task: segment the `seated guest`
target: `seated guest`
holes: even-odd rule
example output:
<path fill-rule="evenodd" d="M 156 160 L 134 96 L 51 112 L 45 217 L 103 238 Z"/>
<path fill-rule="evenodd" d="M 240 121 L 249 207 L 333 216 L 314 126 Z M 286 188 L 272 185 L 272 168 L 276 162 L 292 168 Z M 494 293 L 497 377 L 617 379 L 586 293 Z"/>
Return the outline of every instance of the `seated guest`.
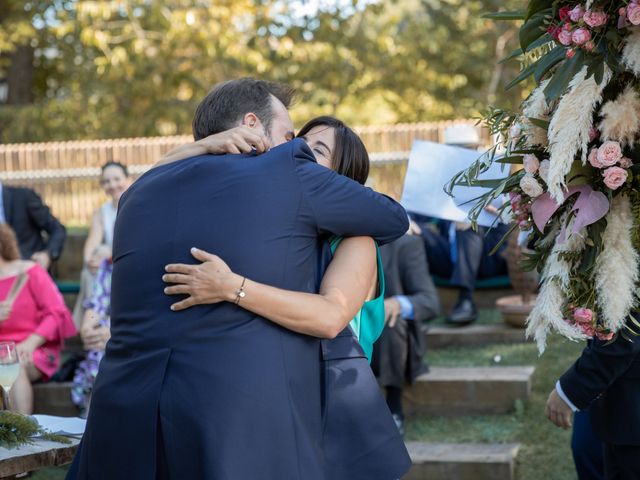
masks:
<path fill-rule="evenodd" d="M 402 404 L 402 391 L 405 383 L 412 383 L 416 377 L 428 370 L 423 361 L 425 352 L 424 337 L 421 328 L 422 322 L 432 319 L 439 314 L 439 302 L 436 290 L 428 270 L 424 248 L 421 239 L 415 236 L 405 235 L 394 242 L 380 247 L 380 254 L 382 258 L 385 284 L 385 327 L 380 338 L 374 345 L 374 352 L 372 366 L 380 384 L 386 391 L 386 400 L 397 426 L 402 434 L 404 433 L 404 416 Z"/>
<path fill-rule="evenodd" d="M 13 409 L 26 415 L 33 412 L 33 397 L 32 382 L 49 379 L 58 368 L 63 340 L 76 334 L 75 326 L 58 290 L 48 274 L 40 265 L 32 261 L 21 260 L 16 237 L 12 229 L 4 223 L 0 227 L 0 299 L 0 341 L 15 341 L 20 361 L 20 373 L 10 391 L 10 404 Z"/>
<path fill-rule="evenodd" d="M 507 274 L 506 261 L 502 254 L 506 246 L 506 241 L 493 256 L 489 254 L 509 231 L 509 226 L 498 221 L 491 229 L 480 227 L 478 231 L 473 230 L 470 223 L 455 222 L 412 214 L 412 233 L 422 235 L 431 273 L 449 281 L 459 291 L 457 303 L 446 319 L 448 323 L 459 325 L 469 324 L 477 320 L 477 311 L 473 297 L 476 281 L 480 279 L 493 277 Z M 459 125 L 445 129 L 445 144 L 477 150 L 480 145 L 480 138 L 475 128 L 468 125 Z M 494 206 L 486 208 L 490 213 L 497 214 L 497 208 Z"/>
<path fill-rule="evenodd" d="M 66 235 L 66 229 L 51 213 L 48 207 L 44 204 L 39 196 L 32 190 L 27 188 L 6 186 L 0 183 L 0 224 L 7 223 L 13 230 L 17 238 L 21 259 L 29 259 L 39 263 L 46 271 L 51 266 L 51 262 L 59 258 L 62 251 Z"/>
<path fill-rule="evenodd" d="M 110 257 L 113 239 L 113 232 L 119 199 L 130 184 L 130 180 L 127 167 L 118 161 L 109 161 L 102 166 L 101 171 L 100 184 L 109 199 L 98 208 L 93 214 L 92 221 L 83 251 L 84 267 L 81 274 L 80 291 L 73 313 L 74 320 L 79 328 L 84 316 L 84 304 L 87 297 L 91 294 L 97 271 L 103 260 Z"/>
<path fill-rule="evenodd" d="M 80 410 L 82 417 L 87 415 L 94 383 L 97 375 L 100 362 L 104 355 L 106 344 L 110 337 L 110 308 L 111 276 L 113 268 L 112 259 L 108 258 L 102 261 L 98 270 L 91 295 L 84 303 L 85 311 L 80 332 L 84 347 L 87 351 L 87 356 L 78 366 L 74 376 L 72 391 L 72 401 Z"/>

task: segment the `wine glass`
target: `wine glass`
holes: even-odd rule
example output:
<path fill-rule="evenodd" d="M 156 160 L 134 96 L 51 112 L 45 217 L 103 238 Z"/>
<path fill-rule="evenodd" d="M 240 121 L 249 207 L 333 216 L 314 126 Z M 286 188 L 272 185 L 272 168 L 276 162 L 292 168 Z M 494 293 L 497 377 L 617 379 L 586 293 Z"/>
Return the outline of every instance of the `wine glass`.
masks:
<path fill-rule="evenodd" d="M 14 342 L 0 342 L 0 382 L 7 396 L 5 407 L 8 411 L 9 407 L 9 393 L 12 386 L 20 372 L 20 367 L 18 353 Z"/>

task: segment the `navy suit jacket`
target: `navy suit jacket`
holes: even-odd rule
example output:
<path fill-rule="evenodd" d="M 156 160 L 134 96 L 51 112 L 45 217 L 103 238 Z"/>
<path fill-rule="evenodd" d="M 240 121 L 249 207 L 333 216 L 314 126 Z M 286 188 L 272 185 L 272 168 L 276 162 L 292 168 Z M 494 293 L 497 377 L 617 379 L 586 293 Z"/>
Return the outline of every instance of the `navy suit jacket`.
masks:
<path fill-rule="evenodd" d="M 259 156 L 249 155 L 201 156 L 155 168 L 141 177 L 121 198 L 115 229 L 112 286 L 112 334 L 95 384 L 86 432 L 68 478 L 117 479 L 193 478 L 218 480 L 273 479 L 325 480 L 326 469 L 322 445 L 321 340 L 292 332 L 230 303 L 198 306 L 181 312 L 172 312 L 169 307 L 176 299 L 164 295 L 162 277 L 165 265 L 172 262 L 195 263 L 188 250 L 195 246 L 221 256 L 235 272 L 259 282 L 303 292 L 317 292 L 318 264 L 325 245 L 323 234 L 373 236 L 382 244 L 403 235 L 408 226 L 406 213 L 396 202 L 318 165 L 303 140 L 295 140 Z"/>
<path fill-rule="evenodd" d="M 595 339 L 591 341 L 574 364 L 560 379 L 561 388 L 579 410 L 589 409 L 591 413 L 591 420 L 595 432 L 603 442 L 620 445 L 640 445 L 640 337 L 628 334 L 631 342 L 619 334 L 613 344 Z M 629 326 L 637 331 L 637 325 L 631 324 Z M 633 313 L 636 320 L 640 318 L 639 314 Z"/>

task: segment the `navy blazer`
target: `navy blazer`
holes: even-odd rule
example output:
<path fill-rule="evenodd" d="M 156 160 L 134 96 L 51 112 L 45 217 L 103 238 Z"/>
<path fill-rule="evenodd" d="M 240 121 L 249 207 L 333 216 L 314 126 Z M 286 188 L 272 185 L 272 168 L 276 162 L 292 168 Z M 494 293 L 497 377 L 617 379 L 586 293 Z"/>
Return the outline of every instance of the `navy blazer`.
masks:
<path fill-rule="evenodd" d="M 591 413 L 591 420 L 595 432 L 603 442 L 620 445 L 640 445 L 640 371 L 640 337 L 627 334 L 632 342 L 619 335 L 614 342 L 610 343 L 595 339 L 591 341 L 574 364 L 560 379 L 561 388 L 579 410 L 589 409 Z M 630 323 L 630 327 L 637 331 L 638 326 Z M 639 313 L 633 313 L 637 321 L 640 317 Z"/>
<path fill-rule="evenodd" d="M 34 253 L 47 250 L 53 260 L 59 259 L 66 237 L 66 229 L 51 213 L 40 197 L 32 189 L 8 186 L 3 184 L 2 189 L 3 205 L 6 222 L 12 227 L 16 234 L 22 258 L 29 259 Z M 46 238 L 42 233 L 46 233 Z"/>
<path fill-rule="evenodd" d="M 321 340 L 289 331 L 230 303 L 199 306 L 175 313 L 168 308 L 176 300 L 164 294 L 162 277 L 167 262 L 195 263 L 188 250 L 194 246 L 221 256 L 234 271 L 256 281 L 292 290 L 316 293 L 318 286 L 318 261 L 324 249 L 323 234 L 366 235 L 385 243 L 402 235 L 408 227 L 406 212 L 396 202 L 318 165 L 303 140 L 295 140 L 261 155 L 202 156 L 161 166 L 143 175 L 121 198 L 115 229 L 112 286 L 112 334 L 95 384 L 85 435 L 67 478 L 118 479 L 192 478 L 217 480 L 274 479 L 326 480 L 322 430 Z"/>

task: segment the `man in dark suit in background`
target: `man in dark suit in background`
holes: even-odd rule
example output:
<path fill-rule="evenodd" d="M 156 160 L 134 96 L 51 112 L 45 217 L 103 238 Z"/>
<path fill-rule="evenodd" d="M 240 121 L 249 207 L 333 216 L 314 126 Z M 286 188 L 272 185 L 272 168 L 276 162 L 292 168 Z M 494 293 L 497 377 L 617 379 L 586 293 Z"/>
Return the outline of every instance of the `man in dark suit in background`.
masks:
<path fill-rule="evenodd" d="M 40 197 L 32 190 L 27 188 L 7 186 L 0 183 L 0 223 L 7 223 L 12 227 L 16 234 L 22 258 L 36 260 L 44 269 L 49 269 L 51 262 L 59 258 L 62 251 L 66 235 L 66 229 L 51 213 Z"/>
<path fill-rule="evenodd" d="M 391 243 L 380 247 L 380 251 L 383 263 L 385 283 L 385 317 L 386 325 L 379 340 L 374 345 L 372 367 L 380 384 L 386 391 L 386 399 L 400 432 L 404 435 L 404 416 L 402 404 L 402 393 L 404 384 L 413 382 L 417 376 L 429 370 L 423 361 L 425 345 L 421 323 L 436 317 L 440 309 L 437 292 L 429 272 L 426 256 L 422 240 L 419 236 L 406 235 Z"/>
<path fill-rule="evenodd" d="M 626 331 L 627 339 L 620 332 L 612 343 L 594 338 L 589 343 L 572 367 L 564 373 L 549 396 L 546 408 L 546 415 L 557 426 L 567 429 L 571 427 L 572 412 L 589 409 L 594 432 L 604 443 L 605 477 L 609 480 L 640 480 L 640 337 L 632 335 Z M 638 327 L 630 322 L 629 327 L 635 331 Z M 634 313 L 636 321 L 640 317 Z"/>

